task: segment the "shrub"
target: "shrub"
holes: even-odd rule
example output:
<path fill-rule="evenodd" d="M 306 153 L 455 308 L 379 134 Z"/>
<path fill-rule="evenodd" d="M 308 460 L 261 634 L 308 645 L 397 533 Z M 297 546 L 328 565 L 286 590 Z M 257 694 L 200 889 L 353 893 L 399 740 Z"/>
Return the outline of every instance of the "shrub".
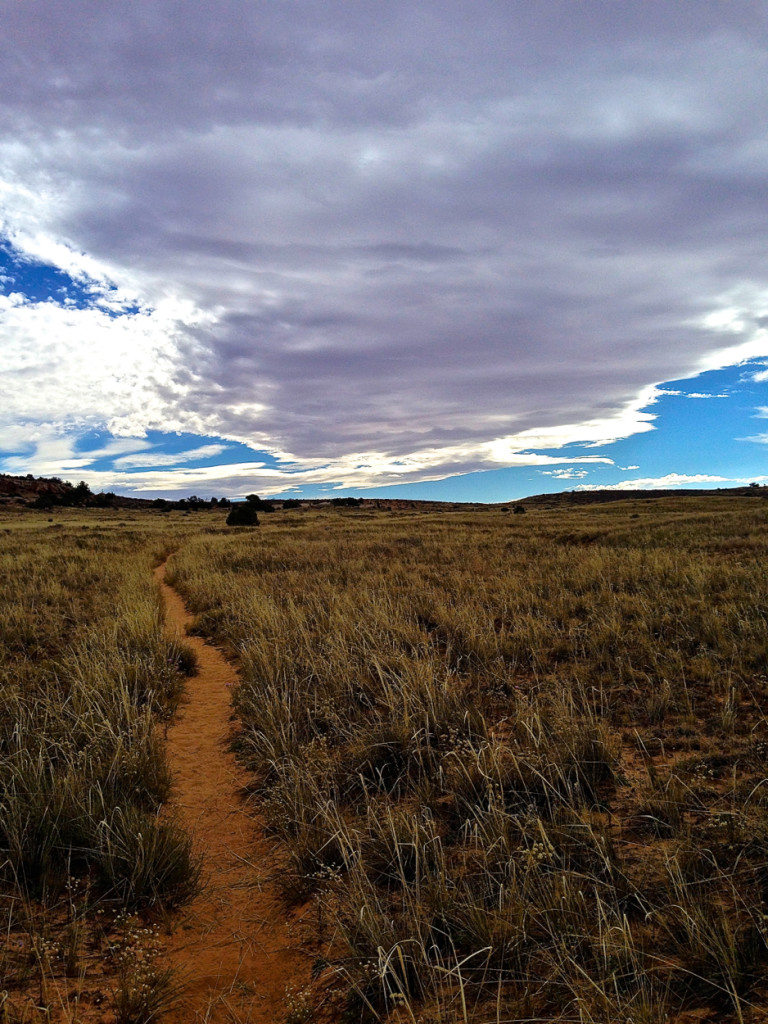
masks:
<path fill-rule="evenodd" d="M 252 502 L 247 501 L 233 505 L 226 519 L 226 524 L 230 526 L 259 526 L 258 514 Z"/>
<path fill-rule="evenodd" d="M 257 494 L 250 494 L 246 496 L 246 502 L 257 511 L 266 512 L 275 512 L 275 506 L 273 502 L 261 499 Z"/>

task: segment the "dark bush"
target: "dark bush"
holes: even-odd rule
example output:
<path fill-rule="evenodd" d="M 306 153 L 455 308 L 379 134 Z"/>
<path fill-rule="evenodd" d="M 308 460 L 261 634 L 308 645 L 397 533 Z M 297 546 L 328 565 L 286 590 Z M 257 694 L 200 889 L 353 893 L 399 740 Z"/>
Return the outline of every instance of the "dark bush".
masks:
<path fill-rule="evenodd" d="M 275 512 L 275 507 L 273 503 L 262 499 L 257 494 L 250 494 L 246 496 L 246 502 L 253 507 L 256 511 L 267 512 Z"/>
<path fill-rule="evenodd" d="M 259 521 L 257 511 L 253 503 L 246 501 L 232 506 L 225 523 L 230 526 L 259 526 Z"/>

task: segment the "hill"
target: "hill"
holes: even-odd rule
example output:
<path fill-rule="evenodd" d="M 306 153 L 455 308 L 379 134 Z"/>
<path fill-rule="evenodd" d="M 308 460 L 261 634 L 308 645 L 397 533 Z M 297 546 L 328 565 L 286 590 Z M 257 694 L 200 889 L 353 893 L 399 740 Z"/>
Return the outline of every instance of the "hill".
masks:
<path fill-rule="evenodd" d="M 557 493 L 546 493 L 533 495 L 520 500 L 527 506 L 534 507 L 541 506 L 549 508 L 564 506 L 599 504 L 621 501 L 642 500 L 654 500 L 663 498 L 750 497 L 768 499 L 768 487 L 751 484 L 747 486 L 731 488 L 693 489 L 646 489 L 626 490 L 606 489 L 583 491 L 568 491 Z"/>
<path fill-rule="evenodd" d="M 31 474 L 20 476 L 0 474 L 0 504 L 44 508 L 51 508 L 56 506 L 73 507 L 152 507 L 153 503 L 149 500 L 119 496 L 111 492 L 93 493 L 85 482 L 74 485 L 57 477 L 36 477 Z"/>

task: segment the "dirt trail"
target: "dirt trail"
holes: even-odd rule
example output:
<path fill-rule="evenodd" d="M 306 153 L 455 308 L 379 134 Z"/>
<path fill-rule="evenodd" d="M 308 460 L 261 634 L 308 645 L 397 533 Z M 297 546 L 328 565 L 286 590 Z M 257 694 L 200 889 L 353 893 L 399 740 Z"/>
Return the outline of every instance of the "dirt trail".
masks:
<path fill-rule="evenodd" d="M 308 950 L 302 949 L 297 920 L 287 915 L 268 876 L 280 866 L 252 816 L 246 812 L 240 794 L 247 779 L 227 747 L 232 733 L 230 694 L 238 673 L 219 651 L 198 638 L 185 636 L 185 626 L 193 620 L 179 595 L 164 582 L 165 563 L 155 571 L 165 602 L 168 634 L 183 637 L 198 655 L 199 673 L 188 683 L 188 698 L 168 732 L 168 754 L 174 780 L 172 803 L 184 824 L 193 832 L 204 857 L 202 893 L 183 912 L 168 943 L 169 959 L 186 981 L 183 998 L 164 1020 L 181 1024 L 274 1024 L 286 1018 L 286 987 L 299 990 L 309 981 L 310 961 Z"/>

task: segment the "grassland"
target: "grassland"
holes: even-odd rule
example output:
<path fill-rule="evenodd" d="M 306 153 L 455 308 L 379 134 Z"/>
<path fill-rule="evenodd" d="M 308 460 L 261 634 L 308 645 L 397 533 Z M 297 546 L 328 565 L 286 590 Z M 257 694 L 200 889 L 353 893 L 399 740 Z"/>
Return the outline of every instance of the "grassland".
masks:
<path fill-rule="evenodd" d="M 197 630 L 221 643 L 240 664 L 243 679 L 234 701 L 245 727 L 239 744 L 269 829 L 286 845 L 292 867 L 284 881 L 286 900 L 314 900 L 328 946 L 318 966 L 347 979 L 347 1020 L 494 1021 L 531 1020 L 654 1022 L 669 1019 L 758 1019 L 768 999 L 768 812 L 766 695 L 768 510 L 760 499 L 677 499 L 509 515 L 497 510 L 438 514 L 347 512 L 274 515 L 259 530 L 190 540 L 171 561 L 173 580 L 197 615 Z"/>
<path fill-rule="evenodd" d="M 169 818 L 158 815 L 171 786 L 159 724 L 173 713 L 191 665 L 184 645 L 169 644 L 162 636 L 162 615 L 151 574 L 152 564 L 177 543 L 184 530 L 159 519 L 133 521 L 108 515 L 67 513 L 54 518 L 33 514 L 5 516 L 0 524 L 0 904 L 3 938 L 0 942 L 0 1020 L 77 1020 L 90 1009 L 113 1004 L 118 1022 L 138 1021 L 137 1012 L 162 999 L 168 988 L 163 970 L 140 969 L 136 959 L 153 960 L 154 934 L 140 914 L 150 908 L 167 910 L 187 899 L 196 884 L 197 865 L 189 837 Z"/>
<path fill-rule="evenodd" d="M 414 511 L 315 509 L 264 515 L 261 528 L 223 531 L 208 517 L 119 516 L 93 513 L 79 519 L 20 517 L 3 535 L 1 610 L 0 854 L 9 941 L 2 956 L 8 992 L 68 993 L 65 974 L 87 976 L 88 957 L 106 959 L 133 941 L 119 915 L 169 912 L 194 886 L 195 864 L 188 838 L 158 813 L 170 786 L 158 727 L 178 699 L 188 658 L 164 640 L 150 566 L 171 549 L 168 577 L 197 615 L 195 631 L 221 645 L 238 664 L 242 680 L 233 700 L 242 724 L 237 753 L 252 773 L 253 806 L 289 860 L 281 875 L 285 901 L 310 907 L 317 934 L 316 992 L 296 994 L 290 1021 L 322 1020 L 439 1022 L 576 1021 L 595 1024 L 764 1019 L 768 995 L 768 571 L 768 506 L 761 499 L 707 497 L 507 513 L 497 509 Z M 99 938 L 99 909 L 124 939 Z"/>

